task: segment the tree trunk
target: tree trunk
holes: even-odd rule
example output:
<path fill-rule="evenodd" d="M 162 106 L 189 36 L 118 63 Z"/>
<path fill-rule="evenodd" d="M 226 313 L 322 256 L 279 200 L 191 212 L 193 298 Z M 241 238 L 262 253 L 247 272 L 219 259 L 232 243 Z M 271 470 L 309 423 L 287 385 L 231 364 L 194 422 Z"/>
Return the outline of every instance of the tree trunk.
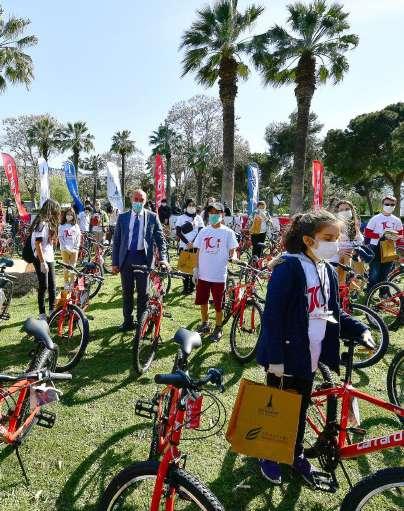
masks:
<path fill-rule="evenodd" d="M 237 94 L 237 62 L 231 58 L 229 59 L 222 59 L 219 72 L 219 90 L 223 111 L 223 163 L 222 186 L 221 194 L 223 202 L 226 202 L 228 207 L 233 210 L 234 188 L 234 144 L 235 122 L 235 112 L 234 108 L 235 98 Z"/>
<path fill-rule="evenodd" d="M 373 210 L 373 206 L 371 198 L 371 193 L 369 189 L 367 188 L 365 188 L 365 192 L 364 193 L 367 203 L 370 215 L 373 216 L 374 212 Z"/>
<path fill-rule="evenodd" d="M 97 195 L 97 187 L 98 175 L 98 171 L 94 171 L 93 174 L 93 204 L 94 206 L 96 201 Z"/>
<path fill-rule="evenodd" d="M 309 118 L 311 103 L 315 88 L 315 59 L 310 55 L 303 55 L 299 61 L 296 78 L 296 83 L 295 94 L 297 102 L 297 120 L 294 159 L 292 174 L 290 213 L 293 214 L 303 210 L 304 186 L 304 180 L 306 157 L 307 138 L 309 125 Z"/>
<path fill-rule="evenodd" d="M 77 150 L 73 150 L 73 163 L 75 168 L 76 174 L 77 185 L 79 185 L 79 174 L 78 170 L 79 164 L 79 153 Z"/>
<path fill-rule="evenodd" d="M 401 201 L 401 187 L 403 178 L 403 174 L 399 174 L 393 183 L 393 192 L 394 196 L 397 200 L 396 208 L 395 209 L 394 214 L 399 217 L 400 217 Z"/>
<path fill-rule="evenodd" d="M 171 192 L 171 157 L 170 155 L 166 155 L 166 196 L 167 204 L 170 204 Z"/>
<path fill-rule="evenodd" d="M 121 190 L 123 201 L 123 206 L 125 210 L 126 197 L 125 194 L 125 154 L 121 154 Z"/>
<path fill-rule="evenodd" d="M 203 184 L 203 174 L 201 171 L 197 171 L 196 173 L 197 191 L 197 204 L 200 205 L 202 204 Z"/>

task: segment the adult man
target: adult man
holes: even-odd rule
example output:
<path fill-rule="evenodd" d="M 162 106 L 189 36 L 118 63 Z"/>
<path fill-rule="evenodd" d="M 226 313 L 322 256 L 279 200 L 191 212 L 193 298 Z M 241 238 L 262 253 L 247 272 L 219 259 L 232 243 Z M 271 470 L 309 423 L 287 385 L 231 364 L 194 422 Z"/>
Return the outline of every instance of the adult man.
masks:
<path fill-rule="evenodd" d="M 157 248 L 161 265 L 169 268 L 166 256 L 166 246 L 161 224 L 156 214 L 145 209 L 146 193 L 140 189 L 135 189 L 132 196 L 132 210 L 119 215 L 115 229 L 114 235 L 112 257 L 112 272 L 121 274 L 123 301 L 123 316 L 124 320 L 118 331 L 133 330 L 135 326 L 133 319 L 134 297 L 134 283 L 136 279 L 137 299 L 137 318 L 138 324 L 142 314 L 146 307 L 148 298 L 148 276 L 144 273 L 134 273 L 132 265 L 143 265 L 152 266 L 154 254 L 153 250 L 154 244 Z"/>
<path fill-rule="evenodd" d="M 375 256 L 370 265 L 369 270 L 369 289 L 376 284 L 385 280 L 392 269 L 394 263 L 382 263 L 380 255 L 380 240 L 384 237 L 397 240 L 399 236 L 403 236 L 403 228 L 401 220 L 392 214 L 395 208 L 397 201 L 395 197 L 389 196 L 385 196 L 382 201 L 383 211 L 370 219 L 364 232 L 365 238 L 370 238 L 370 244 L 374 252 Z"/>

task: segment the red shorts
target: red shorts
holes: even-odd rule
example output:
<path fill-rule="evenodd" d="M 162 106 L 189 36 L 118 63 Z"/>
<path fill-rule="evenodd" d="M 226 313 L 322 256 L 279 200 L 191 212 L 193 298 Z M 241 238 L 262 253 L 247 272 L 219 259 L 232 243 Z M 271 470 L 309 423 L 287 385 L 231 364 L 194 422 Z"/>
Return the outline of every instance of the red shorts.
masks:
<path fill-rule="evenodd" d="M 207 305 L 209 302 L 210 294 L 212 294 L 215 310 L 219 313 L 223 308 L 225 287 L 225 283 L 210 282 L 198 279 L 197 283 L 195 305 Z"/>

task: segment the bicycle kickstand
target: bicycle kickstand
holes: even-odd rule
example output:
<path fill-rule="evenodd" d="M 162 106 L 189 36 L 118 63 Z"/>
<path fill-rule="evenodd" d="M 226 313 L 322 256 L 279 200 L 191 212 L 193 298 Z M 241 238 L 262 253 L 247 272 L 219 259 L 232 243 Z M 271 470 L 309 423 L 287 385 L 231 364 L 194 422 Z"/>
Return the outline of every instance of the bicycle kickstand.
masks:
<path fill-rule="evenodd" d="M 15 447 L 15 451 L 18 461 L 19 465 L 25 479 L 26 485 L 29 486 L 30 486 L 30 481 L 28 477 L 19 451 L 19 447 L 17 446 Z"/>
<path fill-rule="evenodd" d="M 351 490 L 353 487 L 353 485 L 346 469 L 342 461 L 340 459 L 339 464 L 346 479 Z"/>

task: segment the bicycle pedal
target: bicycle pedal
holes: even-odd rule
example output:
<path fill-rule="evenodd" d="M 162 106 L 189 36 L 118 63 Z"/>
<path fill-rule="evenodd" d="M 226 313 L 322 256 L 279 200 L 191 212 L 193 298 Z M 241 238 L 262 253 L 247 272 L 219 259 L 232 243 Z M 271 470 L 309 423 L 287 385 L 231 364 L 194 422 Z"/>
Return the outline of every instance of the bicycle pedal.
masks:
<path fill-rule="evenodd" d="M 163 312 L 163 316 L 164 318 L 168 318 L 172 319 L 172 314 L 168 312 Z"/>
<path fill-rule="evenodd" d="M 8 313 L 5 313 L 1 314 L 1 319 L 5 320 L 9 320 L 10 318 L 10 314 Z"/>
<path fill-rule="evenodd" d="M 153 401 L 149 400 L 137 400 L 135 404 L 135 414 L 141 417 L 149 419 L 153 419 L 155 414 L 155 405 Z"/>
<path fill-rule="evenodd" d="M 56 419 L 56 414 L 45 410 L 41 410 L 41 411 L 37 416 L 38 422 L 37 420 L 37 425 L 45 428 L 50 429 L 54 426 Z"/>
<path fill-rule="evenodd" d="M 362 428 L 356 427 L 349 427 L 348 426 L 347 431 L 361 436 L 365 436 L 366 432 L 366 430 Z"/>
<path fill-rule="evenodd" d="M 339 485 L 335 478 L 330 473 L 317 471 L 313 471 L 311 474 L 313 479 L 313 484 L 310 486 L 317 491 L 322 491 L 328 493 L 335 493 L 339 489 Z"/>

